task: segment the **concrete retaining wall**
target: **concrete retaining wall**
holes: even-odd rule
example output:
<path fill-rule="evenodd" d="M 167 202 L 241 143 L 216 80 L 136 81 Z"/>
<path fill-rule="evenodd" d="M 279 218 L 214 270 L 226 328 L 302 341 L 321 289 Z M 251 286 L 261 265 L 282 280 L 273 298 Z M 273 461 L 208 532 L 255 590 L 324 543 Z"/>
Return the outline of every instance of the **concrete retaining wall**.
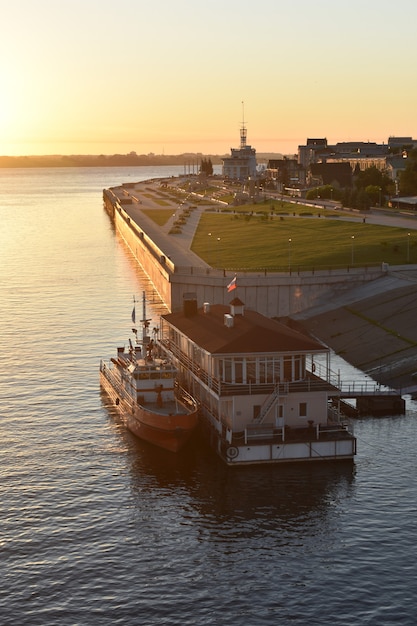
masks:
<path fill-rule="evenodd" d="M 228 294 L 227 285 L 233 277 L 234 273 L 225 273 L 210 269 L 205 271 L 200 268 L 189 268 L 192 273 L 184 274 L 178 272 L 171 276 L 171 303 L 173 311 L 181 310 L 184 294 L 191 292 L 196 294 L 198 305 L 201 306 L 204 302 L 228 304 L 234 296 L 238 296 L 245 304 L 249 308 L 257 311 L 268 317 L 281 317 L 290 316 L 322 303 L 369 281 L 373 281 L 383 275 L 382 271 L 378 269 L 356 269 L 349 272 L 334 271 L 297 274 L 275 274 L 237 273 L 237 289 Z"/>
<path fill-rule="evenodd" d="M 234 272 L 198 267 L 176 267 L 162 248 L 157 246 L 144 231 L 132 220 L 117 201 L 116 197 L 107 191 L 104 195 L 105 208 L 113 215 L 116 227 L 170 311 L 178 311 L 182 309 L 185 294 L 196 293 L 198 306 L 202 306 L 203 302 L 228 304 L 234 296 L 238 296 L 248 308 L 255 310 L 268 317 L 281 317 L 290 316 L 334 298 L 347 291 L 383 276 L 386 272 L 386 268 L 355 268 L 348 270 L 331 270 L 315 272 L 291 273 L 241 272 L 237 273 L 237 289 L 228 294 L 227 286 L 234 276 Z"/>
<path fill-rule="evenodd" d="M 171 264 L 164 254 L 147 236 L 144 232 L 133 223 L 126 213 L 121 210 L 116 209 L 114 215 L 115 225 L 118 231 L 123 238 L 137 260 L 150 279 L 161 298 L 168 308 L 172 311 L 172 293 L 170 279 L 172 273 Z"/>

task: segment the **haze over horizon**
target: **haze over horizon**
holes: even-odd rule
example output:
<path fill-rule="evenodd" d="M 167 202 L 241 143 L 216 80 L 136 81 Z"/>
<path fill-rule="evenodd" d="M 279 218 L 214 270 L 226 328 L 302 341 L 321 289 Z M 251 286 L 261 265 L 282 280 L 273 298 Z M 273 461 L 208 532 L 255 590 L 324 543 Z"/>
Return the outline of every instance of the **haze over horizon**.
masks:
<path fill-rule="evenodd" d="M 88 155 L 126 153 L 175 155 L 185 153 L 224 154 L 239 146 L 240 126 L 245 122 L 248 143 L 258 151 L 291 154 L 310 137 L 326 137 L 331 144 L 341 141 L 387 141 L 389 136 L 416 136 L 417 86 L 412 76 L 417 55 L 413 45 L 417 6 L 414 0 L 368 0 L 366 4 L 358 0 L 318 0 L 315 4 L 305 0 L 292 4 L 279 0 L 266 0 L 255 9 L 252 2 L 232 0 L 199 5 L 189 0 L 146 2 L 142 0 L 36 0 L 0 0 L 4 27 L 0 41 L 0 155 Z"/>

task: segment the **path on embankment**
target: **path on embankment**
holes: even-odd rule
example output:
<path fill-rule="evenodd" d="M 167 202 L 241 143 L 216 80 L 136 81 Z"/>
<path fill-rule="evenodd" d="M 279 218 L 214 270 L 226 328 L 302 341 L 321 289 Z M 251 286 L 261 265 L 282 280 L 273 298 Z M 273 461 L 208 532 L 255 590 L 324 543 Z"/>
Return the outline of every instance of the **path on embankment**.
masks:
<path fill-rule="evenodd" d="M 295 322 L 321 340 L 348 361 L 381 383 L 400 389 L 413 391 L 417 389 L 417 380 L 411 376 L 417 372 L 417 266 L 390 267 L 384 276 L 348 291 L 319 305 L 292 316 Z M 190 249 L 201 216 L 208 206 L 199 205 L 195 208 L 178 234 L 168 235 L 181 209 L 181 201 L 173 205 L 173 215 L 164 226 L 160 227 L 142 210 L 160 210 L 162 206 L 143 194 L 143 183 L 138 183 L 136 190 L 132 190 L 131 196 L 137 196 L 141 202 L 123 206 L 135 222 L 144 229 L 157 244 L 178 265 L 201 267 L 210 267 Z M 365 214 L 349 211 L 341 218 L 354 222 L 362 222 L 365 216 L 366 223 L 401 227 L 412 231 L 417 230 L 417 219 L 412 215 L 398 213 L 394 215 L 383 211 L 374 210 Z M 147 187 L 158 191 L 160 180 L 147 183 Z"/>
<path fill-rule="evenodd" d="M 123 204 L 124 210 L 149 236 L 166 255 L 178 266 L 211 267 L 190 249 L 201 215 L 207 207 L 199 206 L 191 213 L 186 222 L 181 228 L 181 232 L 174 235 L 168 235 L 181 211 L 183 202 L 172 203 L 172 215 L 164 225 L 160 226 L 146 213 L 153 210 L 160 211 L 167 208 L 158 203 L 158 197 L 152 197 L 152 191 L 156 196 L 160 189 L 160 180 L 139 183 L 132 189 L 127 189 L 128 195 L 133 200 L 132 204 Z M 123 194 L 117 193 L 118 188 L 112 189 L 118 197 L 123 198 Z"/>

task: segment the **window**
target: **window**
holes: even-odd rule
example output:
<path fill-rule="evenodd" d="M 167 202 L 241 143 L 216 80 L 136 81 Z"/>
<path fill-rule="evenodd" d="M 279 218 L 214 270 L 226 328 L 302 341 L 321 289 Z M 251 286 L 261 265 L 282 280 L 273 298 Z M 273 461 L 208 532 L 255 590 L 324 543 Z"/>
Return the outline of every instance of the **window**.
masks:
<path fill-rule="evenodd" d="M 219 378 L 224 382 L 232 383 L 232 361 L 229 359 L 221 359 L 219 362 Z"/>
<path fill-rule="evenodd" d="M 302 401 L 299 405 L 299 416 L 302 417 L 306 417 L 307 415 L 307 403 L 303 402 Z"/>
<path fill-rule="evenodd" d="M 273 382 L 274 378 L 274 363 L 273 359 L 268 359 L 267 357 L 266 362 L 266 382 L 270 383 Z"/>
<path fill-rule="evenodd" d="M 247 379 L 248 384 L 250 382 L 255 383 L 256 381 L 256 361 L 253 359 L 248 359 L 246 363 Z"/>
<path fill-rule="evenodd" d="M 292 357 L 285 357 L 284 360 L 284 377 L 285 381 L 292 381 L 293 379 L 293 372 L 292 368 L 293 366 L 293 362 Z"/>
<path fill-rule="evenodd" d="M 243 361 L 237 360 L 234 362 L 235 370 L 235 380 L 234 382 L 238 383 L 242 383 L 243 381 Z"/>
<path fill-rule="evenodd" d="M 274 363 L 273 359 L 267 358 L 260 358 L 259 361 L 259 383 L 270 383 L 274 381 Z"/>
<path fill-rule="evenodd" d="M 294 380 L 301 380 L 302 378 L 302 361 L 300 356 L 295 356 L 294 359 Z"/>

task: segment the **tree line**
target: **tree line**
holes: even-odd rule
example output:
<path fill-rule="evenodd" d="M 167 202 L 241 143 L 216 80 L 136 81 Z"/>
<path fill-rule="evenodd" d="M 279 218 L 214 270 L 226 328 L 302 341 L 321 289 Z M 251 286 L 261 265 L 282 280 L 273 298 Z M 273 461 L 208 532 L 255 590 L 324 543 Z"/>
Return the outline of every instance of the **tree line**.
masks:
<path fill-rule="evenodd" d="M 382 172 L 374 166 L 361 171 L 358 165 L 353 174 L 353 186 L 341 189 L 332 185 L 324 185 L 311 190 L 307 194 L 306 199 L 332 199 L 340 201 L 344 206 L 362 210 L 366 210 L 373 206 L 382 206 L 386 204 L 387 200 L 397 195 L 397 189 L 395 183 L 386 173 Z M 409 153 L 405 170 L 400 172 L 398 192 L 400 196 L 412 196 L 417 195 L 417 148 Z"/>

